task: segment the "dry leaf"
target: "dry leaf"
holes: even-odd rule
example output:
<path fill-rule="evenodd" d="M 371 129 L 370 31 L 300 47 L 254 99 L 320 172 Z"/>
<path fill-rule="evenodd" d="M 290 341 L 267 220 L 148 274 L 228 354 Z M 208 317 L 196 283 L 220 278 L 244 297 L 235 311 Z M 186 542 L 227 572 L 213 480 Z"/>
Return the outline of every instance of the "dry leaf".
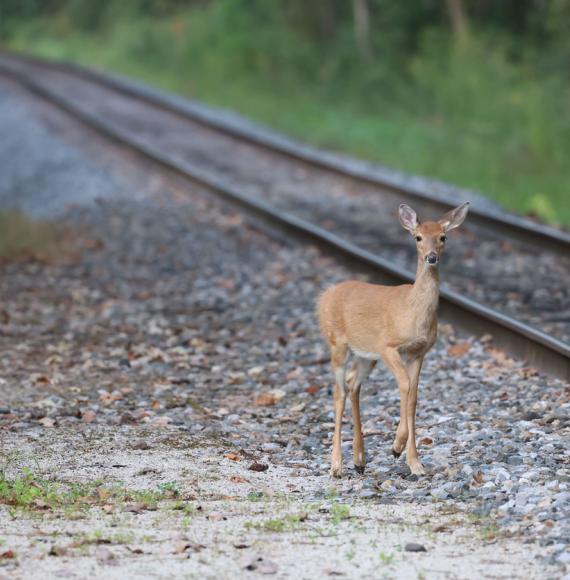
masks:
<path fill-rule="evenodd" d="M 521 369 L 520 368 L 519 373 L 523 379 L 527 379 L 538 375 L 539 374 L 537 369 L 530 367 L 525 367 Z"/>
<path fill-rule="evenodd" d="M 419 442 L 422 445 L 432 445 L 433 443 L 433 439 L 431 438 L 426 436 L 426 437 L 421 438 Z"/>
<path fill-rule="evenodd" d="M 245 478 L 237 475 L 230 477 L 230 481 L 233 483 L 251 483 Z"/>
<path fill-rule="evenodd" d="M 306 392 L 311 395 L 315 395 L 320 389 L 320 387 L 316 385 L 312 385 L 306 388 L 305 387 L 305 392 Z"/>
<path fill-rule="evenodd" d="M 96 416 L 95 412 L 91 410 L 87 410 L 82 412 L 81 417 L 83 422 L 87 423 L 91 423 L 95 420 Z"/>
<path fill-rule="evenodd" d="M 226 454 L 225 453 L 224 457 L 232 461 L 238 462 L 241 461 L 241 457 L 237 454 L 233 452 L 231 452 Z"/>
<path fill-rule="evenodd" d="M 256 406 L 271 406 L 277 403 L 277 398 L 271 393 L 262 393 L 256 397 L 254 402 Z"/>
<path fill-rule="evenodd" d="M 152 421 L 151 425 L 154 427 L 163 427 L 167 426 L 170 422 L 171 421 L 170 417 L 164 415 L 156 418 Z"/>
<path fill-rule="evenodd" d="M 185 552 L 191 545 L 188 541 L 183 540 L 176 542 L 174 553 L 177 554 L 181 554 Z"/>
<path fill-rule="evenodd" d="M 504 351 L 494 348 L 490 348 L 492 349 L 488 349 L 488 352 L 498 364 L 504 366 L 508 368 L 512 368 L 514 364 L 514 361 L 508 357 Z"/>
<path fill-rule="evenodd" d="M 472 345 L 468 342 L 463 342 L 450 346 L 447 350 L 448 355 L 455 357 L 460 357 L 466 354 L 470 349 Z"/>
<path fill-rule="evenodd" d="M 259 472 L 263 472 L 268 470 L 269 466 L 266 464 L 255 461 L 248 467 L 249 470 Z"/>
<path fill-rule="evenodd" d="M 139 514 L 146 510 L 147 511 L 156 511 L 156 506 L 150 505 L 140 502 L 136 502 L 126 505 L 123 511 Z"/>
<path fill-rule="evenodd" d="M 44 417 L 38 421 L 42 426 L 47 427 L 54 427 L 55 423 L 54 419 L 48 417 Z"/>

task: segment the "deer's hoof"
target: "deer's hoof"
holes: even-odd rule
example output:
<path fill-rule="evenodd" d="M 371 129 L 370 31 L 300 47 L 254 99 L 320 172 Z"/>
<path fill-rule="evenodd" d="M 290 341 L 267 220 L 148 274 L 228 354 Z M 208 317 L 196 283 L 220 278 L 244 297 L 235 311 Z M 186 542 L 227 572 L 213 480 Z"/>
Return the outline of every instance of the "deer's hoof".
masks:
<path fill-rule="evenodd" d="M 392 455 L 397 459 L 401 456 L 401 452 L 396 451 L 393 446 L 392 448 Z"/>
<path fill-rule="evenodd" d="M 331 477 L 340 479 L 343 475 L 343 470 L 342 465 L 338 465 L 336 466 L 332 466 L 330 472 Z"/>
<path fill-rule="evenodd" d="M 365 465 L 355 465 L 355 471 L 359 474 L 364 474 L 365 470 Z"/>
<path fill-rule="evenodd" d="M 408 465 L 410 469 L 412 474 L 418 476 L 427 474 L 426 473 L 426 472 L 419 460 L 413 460 L 408 463 Z"/>

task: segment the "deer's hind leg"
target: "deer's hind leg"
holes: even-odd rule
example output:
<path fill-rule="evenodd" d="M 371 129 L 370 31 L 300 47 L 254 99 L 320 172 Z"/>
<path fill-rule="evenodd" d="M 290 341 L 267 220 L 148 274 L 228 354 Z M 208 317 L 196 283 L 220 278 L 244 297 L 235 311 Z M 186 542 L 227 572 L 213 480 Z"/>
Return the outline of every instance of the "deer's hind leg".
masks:
<path fill-rule="evenodd" d="M 354 437 L 353 440 L 353 457 L 355 469 L 358 473 L 363 474 L 365 469 L 366 461 L 360 414 L 360 391 L 362 383 L 368 376 L 376 364 L 377 361 L 358 357 L 355 362 L 349 373 L 349 388 L 351 400 Z"/>
<path fill-rule="evenodd" d="M 331 362 L 335 376 L 334 404 L 335 412 L 335 429 L 333 439 L 333 445 L 331 467 L 331 475 L 338 478 L 342 477 L 343 470 L 342 451 L 341 447 L 342 441 L 342 424 L 345 406 L 346 396 L 346 380 L 349 351 L 346 344 L 337 344 L 331 346 Z"/>

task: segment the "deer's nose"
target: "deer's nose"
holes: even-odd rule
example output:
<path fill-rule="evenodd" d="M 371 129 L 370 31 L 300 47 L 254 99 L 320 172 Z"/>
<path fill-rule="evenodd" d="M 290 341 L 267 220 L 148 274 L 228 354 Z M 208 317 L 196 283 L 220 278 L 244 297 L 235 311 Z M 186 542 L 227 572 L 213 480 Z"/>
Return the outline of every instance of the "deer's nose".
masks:
<path fill-rule="evenodd" d="M 430 252 L 426 257 L 426 261 L 427 263 L 432 265 L 437 264 L 439 260 L 439 256 L 434 252 Z"/>

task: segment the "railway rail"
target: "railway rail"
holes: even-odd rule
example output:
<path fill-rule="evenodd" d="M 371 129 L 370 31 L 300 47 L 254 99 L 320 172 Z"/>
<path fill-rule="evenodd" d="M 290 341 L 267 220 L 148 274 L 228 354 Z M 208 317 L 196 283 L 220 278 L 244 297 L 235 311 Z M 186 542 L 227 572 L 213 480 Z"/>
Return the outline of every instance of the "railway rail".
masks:
<path fill-rule="evenodd" d="M 142 127 L 138 132 L 117 122 L 116 114 L 105 114 L 104 109 L 95 110 L 70 87 L 74 77 L 88 80 L 91 88 L 83 87 L 82 91 L 114 91 L 123 94 L 122 106 L 143 102 L 152 107 L 180 117 L 188 116 L 194 105 L 127 81 L 102 73 L 97 73 L 66 64 L 54 64 L 27 58 L 4 56 L 0 59 L 0 72 L 12 78 L 32 92 L 62 109 L 98 132 L 135 151 L 161 166 L 205 187 L 251 214 L 258 221 L 320 247 L 323 251 L 343 260 L 356 270 L 368 273 L 375 280 L 390 283 L 406 283 L 414 278 L 409 271 L 342 236 L 332 233 L 318 224 L 324 216 L 308 220 L 253 194 L 244 187 L 232 186 L 202 165 L 177 155 L 153 141 L 150 127 Z M 468 332 L 492 334 L 496 345 L 503 348 L 513 355 L 550 374 L 570 381 L 570 346 L 552 336 L 447 288 L 441 288 L 441 316 Z M 517 218 L 510 217 L 501 223 L 501 235 L 523 240 L 525 244 L 539 245 L 542 250 L 564 255 L 570 247 L 570 235 Z M 335 162 L 326 155 L 299 146 L 300 152 L 286 151 L 292 145 L 288 140 L 270 145 L 264 141 L 270 138 L 269 134 L 257 139 L 248 137 L 259 148 L 268 148 L 307 164 L 315 164 L 346 178 L 370 181 L 371 176 L 359 175 L 355 168 L 352 173 L 325 164 Z M 405 189 L 402 183 L 391 190 L 396 191 L 401 199 L 415 198 L 422 205 L 439 211 L 456 202 Z M 492 212 L 480 209 L 474 213 L 476 226 L 486 231 L 492 229 L 491 221 L 481 217 Z M 230 134 L 229 121 L 217 119 L 217 131 Z M 49 82 L 49 70 L 61 75 Z M 493 216 L 496 223 L 500 219 L 498 214 Z M 208 123 L 204 116 L 199 123 Z M 320 159 L 310 159 L 313 153 Z"/>

